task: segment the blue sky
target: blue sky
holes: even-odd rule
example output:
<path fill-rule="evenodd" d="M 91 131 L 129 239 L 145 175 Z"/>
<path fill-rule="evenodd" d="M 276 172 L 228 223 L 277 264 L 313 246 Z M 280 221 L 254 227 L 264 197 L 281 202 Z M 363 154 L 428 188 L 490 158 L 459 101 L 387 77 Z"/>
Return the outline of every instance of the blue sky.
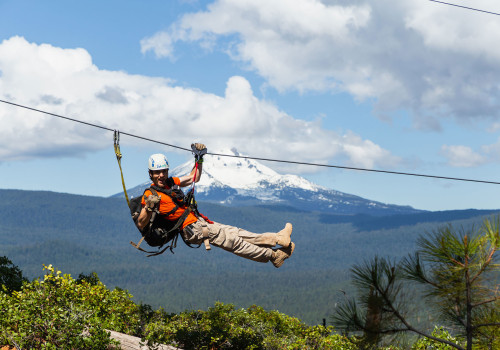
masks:
<path fill-rule="evenodd" d="M 397 2 L 382 0 L 347 0 L 133 1 L 0 1 L 0 99 L 5 100 L 187 148 L 192 141 L 204 142 L 212 152 L 233 148 L 249 156 L 493 181 L 500 181 L 499 97 L 500 93 L 500 17 L 421 0 Z M 0 188 L 55 191 L 106 197 L 122 190 L 119 172 L 113 153 L 112 133 L 0 103 Z M 383 202 L 431 210 L 499 208 L 500 186 L 394 175 L 267 163 L 279 172 L 297 174 L 330 188 Z M 129 188 L 147 180 L 146 163 L 150 153 L 165 152 L 174 167 L 192 157 L 189 153 L 122 135 L 123 168 Z M 500 13 L 500 4 L 492 0 L 459 1 L 461 5 Z"/>

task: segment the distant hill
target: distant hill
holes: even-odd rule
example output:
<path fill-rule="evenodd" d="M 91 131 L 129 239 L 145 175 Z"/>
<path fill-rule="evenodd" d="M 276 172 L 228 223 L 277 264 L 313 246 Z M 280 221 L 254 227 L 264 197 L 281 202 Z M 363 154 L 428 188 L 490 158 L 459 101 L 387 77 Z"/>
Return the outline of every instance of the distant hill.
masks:
<path fill-rule="evenodd" d="M 232 206 L 250 206 L 263 204 L 282 205 L 309 211 L 333 212 L 339 214 L 365 214 L 381 216 L 399 214 L 410 214 L 424 212 L 408 206 L 402 206 L 383 203 L 367 199 L 320 186 L 296 175 L 282 175 L 257 161 L 238 157 L 245 157 L 233 149 L 231 150 L 222 150 L 216 153 L 230 155 L 234 157 L 205 156 L 203 167 L 203 175 L 200 182 L 196 184 L 196 195 L 198 200 Z M 189 161 L 170 171 L 170 176 L 181 176 L 191 173 L 193 162 Z M 145 188 L 149 187 L 150 181 L 126 190 L 129 195 L 135 197 L 142 195 Z M 124 193 L 118 193 L 111 197 L 121 197 Z"/>
<path fill-rule="evenodd" d="M 215 247 L 207 253 L 204 248 L 190 249 L 180 241 L 173 255 L 169 253 L 156 257 L 148 258 L 130 245 L 129 241 L 138 241 L 139 235 L 130 217 L 124 198 L 106 198 L 37 191 L 0 190 L 0 255 L 6 255 L 30 278 L 42 275 L 42 264 L 52 264 L 64 273 L 70 273 L 76 277 L 81 273 L 97 272 L 103 282 L 110 287 L 118 286 L 128 290 L 140 301 L 174 312 L 190 309 L 206 308 L 216 301 L 231 303 L 244 307 L 255 304 L 299 317 L 310 324 L 318 324 L 332 313 L 335 303 L 344 296 L 339 290 L 348 290 L 349 267 L 377 255 L 397 258 L 414 251 L 416 236 L 448 223 L 465 226 L 480 224 L 483 218 L 497 212 L 492 210 L 466 210 L 420 213 L 380 217 L 363 214 L 353 215 L 341 215 L 307 211 L 285 206 L 269 205 L 234 207 L 204 202 L 199 203 L 200 210 L 214 220 L 258 232 L 275 231 L 281 229 L 286 222 L 292 222 L 294 226 L 292 237 L 297 246 L 293 256 L 278 270 L 270 264 L 261 264 L 240 258 Z"/>

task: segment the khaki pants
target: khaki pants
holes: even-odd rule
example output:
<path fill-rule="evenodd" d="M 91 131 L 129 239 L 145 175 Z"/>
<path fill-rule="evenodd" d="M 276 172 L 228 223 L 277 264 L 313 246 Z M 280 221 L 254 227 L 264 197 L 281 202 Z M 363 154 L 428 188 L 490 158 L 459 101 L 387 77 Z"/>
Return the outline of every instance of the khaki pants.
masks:
<path fill-rule="evenodd" d="M 257 234 L 235 227 L 214 222 L 213 224 L 207 223 L 203 219 L 199 219 L 198 221 L 190 225 L 183 230 L 182 234 L 187 243 L 194 244 L 201 244 L 203 241 L 203 226 L 208 227 L 208 237 L 210 244 L 245 258 L 255 261 L 265 263 L 271 259 L 273 250 L 269 248 L 276 245 L 277 233 L 269 233 Z"/>

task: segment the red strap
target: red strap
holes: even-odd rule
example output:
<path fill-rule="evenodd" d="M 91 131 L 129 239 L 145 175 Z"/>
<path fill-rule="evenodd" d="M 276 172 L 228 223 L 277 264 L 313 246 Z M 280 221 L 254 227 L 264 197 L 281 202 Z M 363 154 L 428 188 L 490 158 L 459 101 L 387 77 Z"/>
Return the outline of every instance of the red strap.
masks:
<path fill-rule="evenodd" d="M 195 170 L 193 179 L 193 183 L 192 181 L 193 184 L 192 189 L 194 194 L 195 181 L 197 173 L 198 166 L 198 162 L 196 160 L 195 165 Z"/>
<path fill-rule="evenodd" d="M 198 166 L 198 162 L 195 162 L 195 169 L 193 181 L 192 192 L 194 196 L 194 192 L 195 182 Z M 196 213 L 203 218 L 207 223 L 211 224 L 215 223 L 209 219 L 204 215 L 198 212 Z"/>
<path fill-rule="evenodd" d="M 199 216 L 201 216 L 206 222 L 210 224 L 214 224 L 214 222 L 209 219 L 204 215 L 198 212 Z"/>

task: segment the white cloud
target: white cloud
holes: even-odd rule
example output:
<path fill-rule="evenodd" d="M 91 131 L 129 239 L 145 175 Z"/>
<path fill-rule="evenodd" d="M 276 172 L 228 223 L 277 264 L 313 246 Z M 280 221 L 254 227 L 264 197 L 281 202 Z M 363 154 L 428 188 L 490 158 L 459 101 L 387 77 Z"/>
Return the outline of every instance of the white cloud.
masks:
<path fill-rule="evenodd" d="M 20 37 L 13 37 L 0 43 L 0 98 L 11 102 L 133 134 L 186 147 L 194 140 L 200 140 L 213 149 L 234 147 L 244 154 L 270 158 L 291 159 L 297 161 L 326 163 L 336 158 L 346 159 L 350 164 L 369 167 L 396 163 L 399 159 L 372 142 L 350 132 L 343 135 L 323 128 L 320 121 L 310 122 L 296 119 L 280 110 L 273 104 L 255 97 L 249 82 L 242 77 L 236 76 L 229 78 L 224 97 L 192 89 L 175 86 L 168 80 L 128 74 L 122 72 L 101 70 L 93 64 L 91 56 L 84 49 L 63 49 L 44 44 L 38 45 L 31 43 Z M 0 161 L 29 159 L 35 157 L 54 157 L 62 155 L 75 155 L 111 147 L 111 132 L 1 103 L 0 108 Z M 127 143 L 141 143 L 136 139 L 127 138 Z"/>
<path fill-rule="evenodd" d="M 187 14 L 165 32 L 160 32 L 143 41 L 143 53 L 152 50 L 159 56 L 172 56 L 175 42 L 188 41 L 214 48 L 216 43 L 234 59 L 248 65 L 266 79 L 270 85 L 281 91 L 289 89 L 329 91 L 333 92 L 346 91 L 358 99 L 373 98 L 377 100 L 376 110 L 382 114 L 403 109 L 412 111 L 416 119 L 415 126 L 419 128 L 440 129 L 439 119 L 451 116 L 458 118 L 494 118 L 499 116 L 500 104 L 500 23 L 495 16 L 421 0 L 393 1 L 383 0 L 331 1 L 309 0 L 244 0 L 240 1 L 218 0 L 208 6 L 206 11 Z M 499 12 L 491 1 L 478 0 L 462 4 Z"/>
<path fill-rule="evenodd" d="M 496 143 L 489 145 L 483 145 L 481 148 L 482 152 L 489 157 L 492 161 L 499 162 L 500 162 L 500 138 L 499 138 Z"/>
<path fill-rule="evenodd" d="M 376 164 L 377 164 L 383 167 L 390 166 L 398 163 L 402 160 L 393 155 L 388 151 L 382 148 L 369 140 L 364 140 L 358 135 L 348 132 L 343 137 L 343 144 L 342 146 L 345 153 L 349 156 L 352 165 L 362 166 L 366 168 L 374 168 Z"/>
<path fill-rule="evenodd" d="M 447 158 L 448 164 L 453 167 L 474 167 L 483 164 L 488 160 L 487 157 L 478 153 L 473 151 L 470 147 L 459 145 L 443 145 L 441 151 L 442 155 Z"/>
<path fill-rule="evenodd" d="M 170 34 L 163 32 L 159 32 L 151 37 L 143 39 L 140 43 L 141 45 L 141 51 L 143 54 L 151 50 L 155 52 L 156 57 L 168 57 L 173 58 L 173 42 L 175 41 Z M 179 40 L 179 38 L 176 39 Z"/>
<path fill-rule="evenodd" d="M 462 145 L 443 145 L 441 148 L 441 155 L 447 159 L 448 165 L 455 167 L 474 167 L 488 163 L 500 163 L 500 137 L 495 143 L 480 146 L 478 151 L 474 151 L 472 148 Z"/>

